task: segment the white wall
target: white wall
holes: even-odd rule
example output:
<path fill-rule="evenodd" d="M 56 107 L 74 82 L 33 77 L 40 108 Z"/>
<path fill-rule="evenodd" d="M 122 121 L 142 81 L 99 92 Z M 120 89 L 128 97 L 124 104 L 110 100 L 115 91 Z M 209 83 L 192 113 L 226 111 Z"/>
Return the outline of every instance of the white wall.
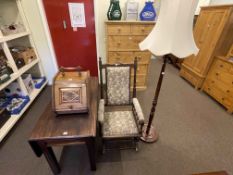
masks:
<path fill-rule="evenodd" d="M 210 5 L 214 5 L 227 4 L 233 4 L 233 0 L 211 0 L 211 1 Z"/>
<path fill-rule="evenodd" d="M 199 2 L 196 10 L 195 15 L 199 15 L 201 8 L 200 7 L 204 6 L 208 6 L 209 5 L 211 0 L 199 0 Z"/>
<path fill-rule="evenodd" d="M 52 79 L 55 74 L 57 71 L 57 66 L 55 61 L 54 63 L 54 59 L 53 55 L 50 50 L 48 40 L 45 31 L 43 27 L 42 19 L 39 10 L 38 5 L 36 0 L 22 0 L 22 5 L 26 16 L 29 23 L 29 26 L 31 30 L 34 41 L 40 57 L 41 58 L 45 73 L 48 79 L 50 84 L 52 83 Z"/>

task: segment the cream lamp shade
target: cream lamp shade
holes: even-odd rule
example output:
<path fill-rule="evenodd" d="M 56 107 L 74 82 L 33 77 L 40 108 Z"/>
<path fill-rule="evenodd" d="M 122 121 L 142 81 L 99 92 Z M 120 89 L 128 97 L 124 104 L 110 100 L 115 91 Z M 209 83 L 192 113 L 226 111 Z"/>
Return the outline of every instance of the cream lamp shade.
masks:
<path fill-rule="evenodd" d="M 151 32 L 139 45 L 141 50 L 149 50 L 153 54 L 157 56 L 161 56 L 169 54 L 172 54 L 179 58 L 184 58 L 193 54 L 197 54 L 199 50 L 196 45 L 193 35 L 193 21 L 196 8 L 197 8 L 198 0 L 161 0 L 161 4 L 159 16 L 155 26 Z"/>

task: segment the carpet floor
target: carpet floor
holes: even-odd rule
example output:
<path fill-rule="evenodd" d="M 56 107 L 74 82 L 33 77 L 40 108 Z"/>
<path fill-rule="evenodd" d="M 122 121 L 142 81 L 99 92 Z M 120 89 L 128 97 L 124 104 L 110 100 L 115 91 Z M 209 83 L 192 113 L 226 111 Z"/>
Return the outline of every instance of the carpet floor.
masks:
<path fill-rule="evenodd" d="M 153 123 L 159 133 L 159 141 L 153 144 L 147 144 L 140 142 L 140 149 L 138 153 L 133 150 L 117 150 L 111 151 L 97 157 L 97 172 L 90 171 L 86 147 L 82 145 L 65 147 L 64 149 L 57 147 L 55 149 L 56 154 L 60 162 L 62 170 L 61 175 L 186 175 L 203 172 L 209 172 L 222 170 L 226 170 L 230 175 L 233 174 L 233 119 L 232 115 L 228 114 L 224 108 L 204 93 L 196 90 L 184 80 L 178 76 L 178 70 L 169 64 L 167 68 L 159 99 L 158 105 Z M 51 97 L 51 88 L 47 87 L 36 100 L 24 116 L 11 131 L 0 145 L 0 175 L 51 175 L 52 173 L 44 157 L 37 158 L 31 149 L 27 141 L 32 130 Z M 152 61 L 149 72 L 148 87 L 146 91 L 137 92 L 147 121 L 155 88 L 158 78 L 162 61 L 158 59 Z"/>

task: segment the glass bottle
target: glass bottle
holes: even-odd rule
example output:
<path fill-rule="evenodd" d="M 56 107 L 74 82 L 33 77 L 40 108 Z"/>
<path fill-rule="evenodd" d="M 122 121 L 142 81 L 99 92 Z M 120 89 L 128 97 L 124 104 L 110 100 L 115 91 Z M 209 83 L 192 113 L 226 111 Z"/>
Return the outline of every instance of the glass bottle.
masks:
<path fill-rule="evenodd" d="M 154 21 L 156 17 L 156 12 L 154 8 L 153 3 L 152 1 L 148 1 L 144 3 L 146 4 L 145 5 L 143 9 L 140 14 L 140 20 L 143 21 Z"/>
<path fill-rule="evenodd" d="M 110 4 L 107 12 L 107 16 L 108 20 L 111 20 L 111 11 L 113 4 L 113 0 L 110 0 Z"/>
<path fill-rule="evenodd" d="M 119 3 L 119 0 L 111 0 L 110 6 L 108 10 L 107 16 L 109 20 L 121 20 L 122 14 Z"/>

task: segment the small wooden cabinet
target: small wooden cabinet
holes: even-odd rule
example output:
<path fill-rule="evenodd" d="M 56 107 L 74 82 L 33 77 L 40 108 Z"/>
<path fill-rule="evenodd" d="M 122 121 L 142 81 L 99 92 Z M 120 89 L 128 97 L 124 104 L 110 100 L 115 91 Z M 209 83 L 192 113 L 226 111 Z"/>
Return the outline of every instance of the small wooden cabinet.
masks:
<path fill-rule="evenodd" d="M 138 90 L 142 90 L 146 89 L 149 63 L 150 65 L 151 53 L 148 51 L 140 51 L 139 47 L 139 43 L 144 40 L 146 36 L 150 33 L 156 22 L 139 22 L 117 21 L 108 21 L 104 24 L 106 24 L 107 44 L 107 61 L 109 64 L 122 63 L 133 63 L 135 57 L 138 57 L 138 61 L 137 76 L 136 85 Z M 130 75 L 133 76 L 133 71 Z"/>
<path fill-rule="evenodd" d="M 233 111 L 233 62 L 227 60 L 222 57 L 215 57 L 212 65 L 206 79 L 202 88 L 205 92 L 211 96 L 228 109 L 228 112 L 232 113 Z"/>
<path fill-rule="evenodd" d="M 233 5 L 224 5 L 220 6 L 214 6 L 202 7 L 201 11 L 196 23 L 194 30 L 194 36 L 196 43 L 200 50 L 196 57 L 193 55 L 184 60 L 180 73 L 180 75 L 194 85 L 196 89 L 201 88 L 202 85 L 205 79 L 213 60 L 214 55 L 219 55 L 226 56 L 227 53 L 233 41 Z"/>

